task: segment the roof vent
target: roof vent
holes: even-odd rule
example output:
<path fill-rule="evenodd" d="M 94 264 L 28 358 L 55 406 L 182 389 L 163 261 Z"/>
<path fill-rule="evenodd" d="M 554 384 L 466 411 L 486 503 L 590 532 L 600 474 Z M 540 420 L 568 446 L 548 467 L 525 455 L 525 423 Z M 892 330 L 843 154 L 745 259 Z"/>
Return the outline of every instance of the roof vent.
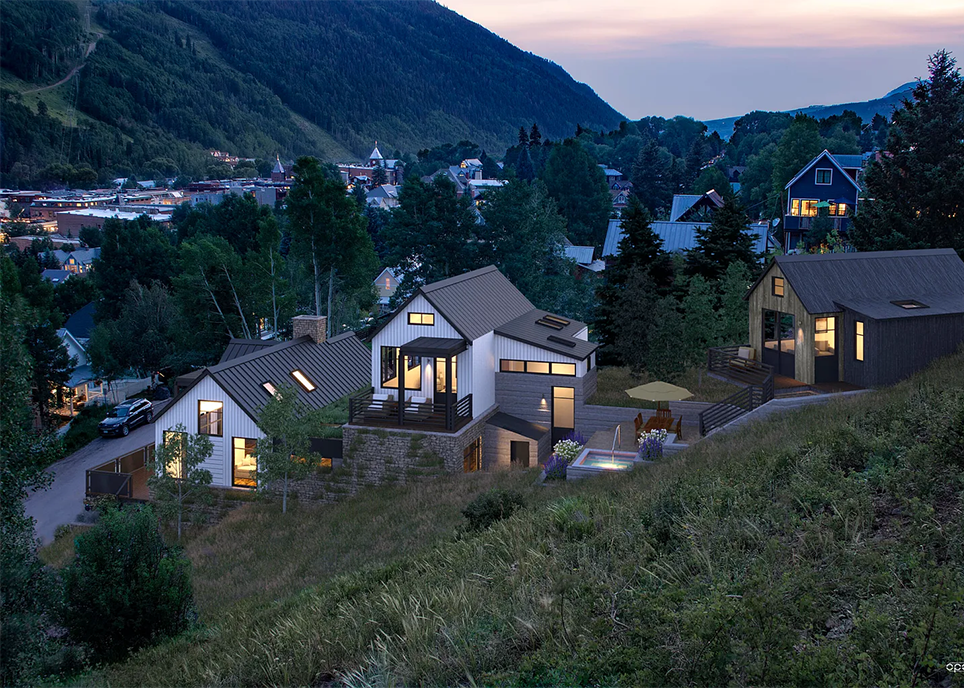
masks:
<path fill-rule="evenodd" d="M 566 339 L 555 335 L 549 335 L 546 340 L 571 348 L 575 348 L 576 343 L 570 339 Z"/>
<path fill-rule="evenodd" d="M 536 321 L 536 324 L 541 325 L 556 330 L 561 330 L 570 324 L 570 321 L 554 315 L 546 314 Z"/>
<path fill-rule="evenodd" d="M 891 302 L 892 304 L 908 310 L 912 309 L 916 309 L 929 308 L 927 305 L 915 300 L 896 300 Z"/>

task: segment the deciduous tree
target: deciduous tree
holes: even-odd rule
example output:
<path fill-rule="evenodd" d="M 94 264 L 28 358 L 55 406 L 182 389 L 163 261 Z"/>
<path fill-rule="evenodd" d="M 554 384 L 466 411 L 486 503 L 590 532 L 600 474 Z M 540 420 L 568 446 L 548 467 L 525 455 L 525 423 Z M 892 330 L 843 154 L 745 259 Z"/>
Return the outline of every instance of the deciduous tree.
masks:
<path fill-rule="evenodd" d="M 211 456 L 214 445 L 206 435 L 187 433 L 185 426 L 179 423 L 172 429 L 164 433 L 163 443 L 156 446 L 154 461 L 146 466 L 149 474 L 148 485 L 160 518 L 175 519 L 177 526 L 177 539 L 181 540 L 183 520 L 192 514 L 190 510 L 211 502 L 207 488 L 212 482 L 211 472 L 201 467 Z"/>

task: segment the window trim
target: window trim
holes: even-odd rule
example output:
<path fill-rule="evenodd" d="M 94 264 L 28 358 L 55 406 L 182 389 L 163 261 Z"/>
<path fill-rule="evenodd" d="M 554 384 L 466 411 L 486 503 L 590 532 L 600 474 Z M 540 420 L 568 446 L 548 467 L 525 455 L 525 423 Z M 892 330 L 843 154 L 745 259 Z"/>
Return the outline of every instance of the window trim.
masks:
<path fill-rule="evenodd" d="M 513 374 L 525 374 L 551 376 L 555 376 L 576 377 L 578 373 L 576 362 L 569 363 L 561 362 L 537 361 L 514 359 L 505 359 L 499 358 L 499 372 Z M 507 370 L 504 365 L 506 363 L 515 363 L 522 364 L 524 370 Z M 536 371 L 529 369 L 530 364 L 536 364 L 548 366 L 547 372 Z M 555 366 L 572 366 L 573 373 L 565 372 L 555 372 Z"/>
<path fill-rule="evenodd" d="M 833 168 L 815 168 L 815 178 L 814 185 L 827 186 L 832 185 L 833 181 Z M 819 180 L 821 172 L 829 172 L 829 180 L 825 182 L 820 182 Z"/>
<path fill-rule="evenodd" d="M 407 315 L 408 317 L 408 324 L 415 326 L 435 326 L 435 313 L 423 312 L 409 311 Z M 419 322 L 413 322 L 413 316 L 418 316 Z M 431 322 L 426 322 L 427 318 Z"/>
<path fill-rule="evenodd" d="M 250 489 L 257 489 L 257 458 L 255 455 L 255 472 L 254 485 L 246 485 L 238 484 L 236 476 L 236 458 L 235 453 L 238 449 L 235 443 L 239 440 L 246 442 L 254 442 L 256 451 L 258 439 L 242 437 L 232 437 L 231 454 L 231 485 L 233 488 Z"/>
<path fill-rule="evenodd" d="M 198 434 L 213 437 L 223 437 L 224 427 L 224 402 L 216 400 L 206 400 L 198 399 Z M 221 404 L 217 412 L 218 417 L 217 424 L 219 432 L 215 433 L 207 432 L 202 432 L 202 416 L 201 403 Z M 209 418 L 206 422 L 209 430 L 212 424 Z M 209 417 L 215 411 L 206 411 L 205 414 Z"/>
<path fill-rule="evenodd" d="M 772 276 L 771 281 L 771 292 L 773 296 L 780 298 L 785 298 L 786 288 L 785 278 L 780 276 Z M 777 290 L 778 280 L 779 282 L 779 294 Z"/>

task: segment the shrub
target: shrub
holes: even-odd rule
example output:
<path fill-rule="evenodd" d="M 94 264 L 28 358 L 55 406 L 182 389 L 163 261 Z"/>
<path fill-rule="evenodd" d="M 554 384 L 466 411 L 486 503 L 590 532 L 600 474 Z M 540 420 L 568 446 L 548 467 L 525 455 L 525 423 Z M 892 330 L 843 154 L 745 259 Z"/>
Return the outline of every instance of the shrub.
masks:
<path fill-rule="evenodd" d="M 661 429 L 645 432 L 640 436 L 639 447 L 637 455 L 637 460 L 650 461 L 656 461 L 663 457 L 663 444 L 667 436 L 667 432 Z"/>
<path fill-rule="evenodd" d="M 103 404 L 86 404 L 71 421 L 70 426 L 65 434 L 63 442 L 63 456 L 69 455 L 99 437 L 98 425 L 106 416 L 111 407 Z"/>
<path fill-rule="evenodd" d="M 63 623 L 73 639 L 90 647 L 95 661 L 110 661 L 122 658 L 130 651 L 152 644 L 162 638 L 177 634 L 188 627 L 194 607 L 189 561 L 180 550 L 166 545 L 158 531 L 156 518 L 151 507 L 105 510 L 98 525 L 75 539 L 75 561 L 63 570 L 64 598 Z"/>
<path fill-rule="evenodd" d="M 468 521 L 469 529 L 475 531 L 484 530 L 496 522 L 508 517 L 513 513 L 525 506 L 524 496 L 513 490 L 494 489 L 477 496 L 461 511 Z"/>
<path fill-rule="evenodd" d="M 554 453 L 548 460 L 545 465 L 545 476 L 546 480 L 566 480 L 567 470 L 569 460 Z"/>
<path fill-rule="evenodd" d="M 584 445 L 579 444 L 572 440 L 564 439 L 557 442 L 553 449 L 554 454 L 565 459 L 566 461 L 571 463 L 573 461 L 578 457 Z"/>

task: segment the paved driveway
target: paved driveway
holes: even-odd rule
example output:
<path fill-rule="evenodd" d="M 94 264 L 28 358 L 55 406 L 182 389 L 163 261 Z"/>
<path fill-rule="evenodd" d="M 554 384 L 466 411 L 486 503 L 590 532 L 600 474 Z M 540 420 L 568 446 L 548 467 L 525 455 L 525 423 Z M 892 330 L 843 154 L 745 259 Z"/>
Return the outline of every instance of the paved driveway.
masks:
<path fill-rule="evenodd" d="M 77 523 L 77 516 L 84 511 L 84 499 L 86 487 L 86 471 L 111 460 L 154 442 L 154 424 L 147 424 L 134 429 L 127 437 L 107 438 L 99 437 L 69 456 L 55 463 L 46 470 L 55 476 L 49 489 L 34 492 L 29 495 L 25 503 L 26 514 L 35 520 L 35 534 L 46 544 L 52 541 L 57 525 Z M 170 401 L 166 400 L 153 403 L 155 415 Z"/>

